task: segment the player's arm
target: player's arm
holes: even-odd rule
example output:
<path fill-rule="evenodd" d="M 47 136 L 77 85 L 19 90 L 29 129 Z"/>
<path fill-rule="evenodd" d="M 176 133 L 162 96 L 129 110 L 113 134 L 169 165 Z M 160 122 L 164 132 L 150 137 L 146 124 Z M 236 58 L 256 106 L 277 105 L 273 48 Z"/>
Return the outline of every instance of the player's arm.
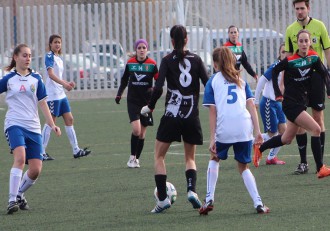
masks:
<path fill-rule="evenodd" d="M 257 80 L 258 78 L 257 74 L 255 72 L 252 68 L 250 64 L 247 59 L 247 57 L 243 49 L 241 57 L 241 62 L 246 71 L 254 78 Z"/>
<path fill-rule="evenodd" d="M 323 64 L 321 60 L 320 59 L 319 57 L 317 61 L 315 64 L 315 70 L 321 74 L 322 77 L 323 75 L 325 86 L 326 84 L 327 94 L 328 98 L 330 98 L 330 79 L 329 74 L 326 68 Z"/>
<path fill-rule="evenodd" d="M 217 114 L 216 110 L 216 106 L 214 105 L 210 105 L 208 106 L 209 110 L 209 117 L 210 135 L 210 141 L 209 150 L 212 154 L 216 154 L 216 144 L 215 140 L 216 124 Z"/>
<path fill-rule="evenodd" d="M 276 65 L 274 67 L 272 71 L 272 81 L 275 95 L 275 99 L 278 101 L 282 101 L 283 100 L 283 96 L 281 91 L 279 87 L 278 81 L 278 77 L 280 73 L 280 72 L 284 70 L 288 62 L 288 59 L 286 58 L 280 62 Z"/>
<path fill-rule="evenodd" d="M 254 143 L 256 144 L 260 144 L 264 141 L 263 140 L 260 130 L 258 118 L 257 111 L 253 101 L 253 98 L 248 98 L 246 104 L 247 109 L 249 112 L 250 113 L 253 125 L 253 130 L 255 139 Z"/>
<path fill-rule="evenodd" d="M 120 86 L 119 86 L 115 100 L 116 103 L 119 104 L 120 104 L 121 97 L 126 87 L 127 87 L 130 73 L 129 72 L 129 68 L 127 64 L 126 65 L 125 70 L 123 75 L 121 79 Z"/>
<path fill-rule="evenodd" d="M 53 68 L 48 68 L 47 71 L 48 75 L 52 80 L 61 85 L 67 90 L 69 91 L 73 89 L 74 85 L 75 84 L 70 83 L 57 77 L 54 72 Z"/>
<path fill-rule="evenodd" d="M 261 93 L 264 87 L 267 82 L 268 81 L 264 75 L 262 75 L 258 80 L 257 86 L 255 92 L 255 99 L 254 103 L 256 106 L 256 108 L 259 104 L 259 101 Z"/>

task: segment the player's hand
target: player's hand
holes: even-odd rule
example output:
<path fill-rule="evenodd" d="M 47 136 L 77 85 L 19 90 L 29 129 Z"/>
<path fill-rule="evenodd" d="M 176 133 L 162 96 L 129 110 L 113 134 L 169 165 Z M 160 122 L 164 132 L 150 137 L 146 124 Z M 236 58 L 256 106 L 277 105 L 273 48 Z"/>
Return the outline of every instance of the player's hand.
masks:
<path fill-rule="evenodd" d="M 278 96 L 274 99 L 278 102 L 283 102 L 283 96 Z"/>
<path fill-rule="evenodd" d="M 54 125 L 52 128 L 52 129 L 58 137 L 59 136 L 61 135 L 61 130 L 58 126 Z"/>
<path fill-rule="evenodd" d="M 258 80 L 258 75 L 257 74 L 253 77 L 256 81 L 257 83 Z"/>
<path fill-rule="evenodd" d="M 140 113 L 142 113 L 140 114 L 146 117 L 149 115 L 147 114 L 153 111 L 147 106 L 149 105 L 147 105 L 142 108 Z"/>
<path fill-rule="evenodd" d="M 71 81 L 70 83 L 69 81 L 69 84 L 72 88 L 73 90 L 75 87 L 75 82 Z"/>
<path fill-rule="evenodd" d="M 116 96 L 115 100 L 116 104 L 120 104 L 121 96 Z"/>
<path fill-rule="evenodd" d="M 259 145 L 261 145 L 263 143 L 263 139 L 262 135 L 260 131 L 258 131 L 255 133 L 255 137 L 254 144 Z"/>
<path fill-rule="evenodd" d="M 73 89 L 72 85 L 68 82 L 65 82 L 63 85 L 63 86 L 67 91 L 71 91 Z"/>

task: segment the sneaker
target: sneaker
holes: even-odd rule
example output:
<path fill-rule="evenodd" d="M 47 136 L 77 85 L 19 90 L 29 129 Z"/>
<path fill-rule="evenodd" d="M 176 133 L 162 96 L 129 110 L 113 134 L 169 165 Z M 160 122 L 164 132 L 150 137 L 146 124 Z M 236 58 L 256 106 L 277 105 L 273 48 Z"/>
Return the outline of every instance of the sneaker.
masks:
<path fill-rule="evenodd" d="M 46 154 L 43 154 L 43 161 L 51 160 L 55 160 L 55 158 L 51 157 L 48 153 L 44 153 Z"/>
<path fill-rule="evenodd" d="M 204 203 L 204 204 L 199 210 L 199 214 L 202 215 L 208 215 L 208 212 L 213 210 L 213 200 L 209 200 L 209 201 Z"/>
<path fill-rule="evenodd" d="M 324 165 L 323 165 L 317 174 L 318 178 L 321 178 L 326 177 L 330 175 L 330 168 L 329 168 Z"/>
<path fill-rule="evenodd" d="M 189 191 L 187 195 L 188 196 L 188 200 L 192 205 L 194 209 L 198 209 L 201 208 L 202 204 L 198 197 L 197 193 L 194 192 L 190 190 Z"/>
<path fill-rule="evenodd" d="M 139 159 L 135 159 L 135 166 L 136 168 L 140 168 Z"/>
<path fill-rule="evenodd" d="M 256 210 L 258 214 L 263 214 L 271 212 L 270 211 L 270 210 L 267 206 L 263 205 L 258 205 L 256 209 Z"/>
<path fill-rule="evenodd" d="M 166 198 L 166 199 L 162 201 L 158 201 L 155 207 L 151 212 L 152 213 L 160 213 L 169 208 L 170 208 L 171 204 L 170 200 L 168 199 L 170 198 Z"/>
<path fill-rule="evenodd" d="M 137 168 L 137 166 L 136 157 L 132 155 L 130 155 L 130 157 L 127 163 L 127 166 L 130 168 Z"/>
<path fill-rule="evenodd" d="M 274 159 L 268 160 L 267 158 L 266 163 L 266 165 L 283 165 L 287 162 L 278 159 L 277 157 L 272 158 Z"/>
<path fill-rule="evenodd" d="M 308 169 L 308 164 L 304 163 L 300 163 L 300 165 L 299 163 L 295 171 L 294 170 L 294 174 L 298 174 L 297 175 L 308 173 L 309 167 Z"/>
<path fill-rule="evenodd" d="M 7 214 L 14 214 L 12 213 L 17 212 L 19 207 L 17 202 L 15 201 L 10 201 L 8 204 L 7 210 Z"/>
<path fill-rule="evenodd" d="M 253 163 L 255 167 L 259 167 L 259 164 L 262 157 L 262 154 L 259 149 L 260 145 L 253 144 L 253 151 L 254 149 L 253 158 Z"/>
<path fill-rule="evenodd" d="M 21 196 L 17 196 L 17 201 L 18 205 L 21 210 L 29 210 L 30 208 L 28 204 L 26 199 L 25 198 L 25 197 L 22 198 Z"/>
<path fill-rule="evenodd" d="M 74 158 L 78 158 L 86 156 L 90 154 L 92 152 L 87 148 L 83 148 L 85 149 L 80 149 L 77 153 L 73 155 Z"/>

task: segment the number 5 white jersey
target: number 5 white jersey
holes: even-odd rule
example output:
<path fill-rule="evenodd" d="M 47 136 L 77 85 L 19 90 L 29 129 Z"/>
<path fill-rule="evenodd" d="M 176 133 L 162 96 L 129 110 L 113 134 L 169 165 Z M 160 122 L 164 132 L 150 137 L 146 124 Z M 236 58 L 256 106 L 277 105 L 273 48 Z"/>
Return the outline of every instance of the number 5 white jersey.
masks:
<path fill-rule="evenodd" d="M 206 106 L 215 105 L 217 114 L 216 129 L 216 141 L 223 143 L 233 143 L 253 140 L 253 126 L 250 114 L 246 108 L 246 101 L 255 99 L 248 84 L 243 80 L 241 80 L 241 88 L 234 83 L 228 82 L 224 77 L 220 71 L 211 77 L 207 83 L 204 94 L 203 105 Z"/>

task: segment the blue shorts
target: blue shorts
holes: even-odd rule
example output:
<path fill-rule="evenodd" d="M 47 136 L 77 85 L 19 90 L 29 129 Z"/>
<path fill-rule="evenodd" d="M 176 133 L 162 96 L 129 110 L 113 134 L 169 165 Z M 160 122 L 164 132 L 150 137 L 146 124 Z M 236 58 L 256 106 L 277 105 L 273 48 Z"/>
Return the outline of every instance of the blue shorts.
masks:
<path fill-rule="evenodd" d="M 228 151 L 231 146 L 233 146 L 234 154 L 234 159 L 241 163 L 246 164 L 251 162 L 251 161 L 252 141 L 247 141 L 243 142 L 229 143 L 224 143 L 216 142 L 216 146 L 217 154 L 218 158 L 222 160 L 226 160 L 228 157 Z"/>
<path fill-rule="evenodd" d="M 71 110 L 69 102 L 67 98 L 67 97 L 64 98 L 59 100 L 49 101 L 47 103 L 50 110 L 51 114 L 57 117 L 59 117 L 63 115 L 65 113 L 71 112 Z"/>
<path fill-rule="evenodd" d="M 27 130 L 19 126 L 12 126 L 8 128 L 7 128 L 5 132 L 5 134 L 6 138 L 11 150 L 13 150 L 18 147 L 20 146 L 24 146 L 26 151 L 26 160 L 33 159 L 38 159 L 42 160 L 43 159 L 42 154 L 42 138 L 41 134 L 35 133 Z"/>
<path fill-rule="evenodd" d="M 286 118 L 284 113 L 282 109 L 282 105 L 280 102 L 274 101 L 264 97 L 263 96 L 260 102 L 260 112 L 264 127 L 264 131 L 267 132 L 276 133 L 278 130 L 278 124 L 285 123 L 286 123 Z"/>

